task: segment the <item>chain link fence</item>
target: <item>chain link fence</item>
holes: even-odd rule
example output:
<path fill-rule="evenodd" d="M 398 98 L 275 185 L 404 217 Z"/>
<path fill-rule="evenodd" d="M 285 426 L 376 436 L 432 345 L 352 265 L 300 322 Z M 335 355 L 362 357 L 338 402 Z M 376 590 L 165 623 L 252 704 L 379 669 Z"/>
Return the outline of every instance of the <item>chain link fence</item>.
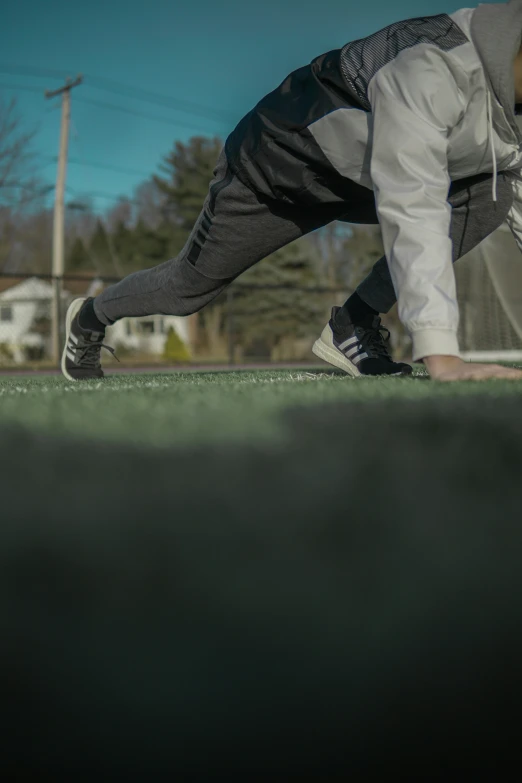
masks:
<path fill-rule="evenodd" d="M 121 368 L 224 365 L 229 366 L 277 363 L 311 365 L 317 362 L 310 349 L 329 318 L 331 305 L 343 303 L 351 291 L 338 288 L 254 285 L 244 285 L 240 281 L 231 285 L 226 292 L 200 313 L 185 318 L 162 315 L 123 319 L 107 330 L 107 342 L 115 348 L 119 363 L 108 354 L 103 362 Z M 0 370 L 54 370 L 58 363 L 53 353 L 52 323 L 57 285 L 52 275 L 0 275 Z M 462 351 L 522 352 L 522 337 L 505 310 L 502 297 L 490 276 L 484 259 L 470 255 L 456 266 L 461 318 L 459 337 Z M 60 323 L 63 338 L 64 315 L 70 302 L 77 297 L 94 296 L 118 279 L 68 275 L 61 280 Z M 399 321 L 396 308 L 382 320 L 391 333 L 391 344 L 396 358 L 409 360 L 411 343 Z"/>
<path fill-rule="evenodd" d="M 315 363 L 311 348 L 329 315 L 332 304 L 343 302 L 349 292 L 325 288 L 306 288 L 279 286 L 258 286 L 235 283 L 202 312 L 185 318 L 165 315 L 123 319 L 107 329 L 107 342 L 115 348 L 118 361 L 107 354 L 103 361 L 119 368 L 156 367 L 194 365 L 226 365 L 270 363 Z M 49 275 L 36 274 L 14 275 L 0 274 L 0 369 L 56 369 L 57 360 L 53 353 L 52 327 L 57 287 L 61 289 L 60 302 L 60 325 L 62 341 L 65 313 L 71 301 L 78 297 L 95 296 L 118 278 L 67 275 L 56 284 L 56 279 Z M 313 306 L 301 307 L 301 302 L 313 302 Z"/>
<path fill-rule="evenodd" d="M 500 359 L 522 361 L 522 261 L 519 250 L 508 226 L 504 225 L 471 252 L 458 261 L 455 268 L 460 307 L 460 317 L 459 340 L 462 350 L 466 352 L 469 358 Z"/>

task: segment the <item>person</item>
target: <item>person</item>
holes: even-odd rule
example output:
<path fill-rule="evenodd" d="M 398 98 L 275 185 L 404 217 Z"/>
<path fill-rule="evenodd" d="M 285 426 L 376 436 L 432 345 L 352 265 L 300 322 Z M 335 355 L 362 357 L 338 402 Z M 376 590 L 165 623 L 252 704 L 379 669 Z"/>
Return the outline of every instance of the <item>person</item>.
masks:
<path fill-rule="evenodd" d="M 180 256 L 131 275 L 94 298 L 74 300 L 68 311 L 62 369 L 70 381 L 103 377 L 100 360 L 105 328 L 119 319 L 157 314 L 188 315 L 206 306 L 246 269 L 290 242 L 336 220 L 381 225 L 385 255 L 342 307 L 337 307 L 313 350 L 319 357 L 352 375 L 409 374 L 411 367 L 392 361 L 380 316 L 398 300 L 400 318 L 412 336 L 414 361 L 423 361 L 432 378 L 449 381 L 492 378 L 522 378 L 522 371 L 495 365 L 467 363 L 460 358 L 457 334 L 459 316 L 452 262 L 468 252 L 507 220 L 522 249 L 522 127 L 518 110 L 522 108 L 522 0 L 396 22 L 374 34 L 317 57 L 311 64 L 295 71 L 241 120 L 226 142 L 200 216 Z"/>

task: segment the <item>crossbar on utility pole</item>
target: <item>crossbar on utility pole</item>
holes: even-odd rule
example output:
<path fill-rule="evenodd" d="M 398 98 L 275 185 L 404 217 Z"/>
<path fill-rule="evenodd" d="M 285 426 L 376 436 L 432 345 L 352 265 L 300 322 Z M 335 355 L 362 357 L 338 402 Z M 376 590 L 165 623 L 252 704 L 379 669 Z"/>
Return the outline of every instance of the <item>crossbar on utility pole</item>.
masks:
<path fill-rule="evenodd" d="M 52 324 L 52 353 L 53 361 L 57 366 L 60 360 L 61 338 L 60 328 L 61 318 L 61 302 L 63 285 L 64 265 L 64 200 L 68 147 L 70 116 L 70 91 L 83 82 L 80 74 L 74 81 L 68 79 L 65 85 L 57 90 L 45 92 L 45 98 L 49 99 L 61 95 L 62 99 L 62 107 L 59 152 L 54 207 L 53 238 L 52 263 L 53 291 Z"/>

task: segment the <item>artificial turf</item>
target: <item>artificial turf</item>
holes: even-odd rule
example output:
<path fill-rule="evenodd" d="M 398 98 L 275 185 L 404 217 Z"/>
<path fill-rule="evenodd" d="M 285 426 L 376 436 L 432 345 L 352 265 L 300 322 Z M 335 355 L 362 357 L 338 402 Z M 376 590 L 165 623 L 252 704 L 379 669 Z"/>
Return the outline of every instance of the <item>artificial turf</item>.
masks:
<path fill-rule="evenodd" d="M 370 420 L 379 408 L 381 416 L 390 404 L 397 403 L 405 415 L 412 405 L 421 405 L 428 415 L 442 406 L 451 411 L 452 401 L 465 400 L 465 409 L 480 414 L 485 401 L 495 399 L 501 407 L 504 400 L 516 398 L 522 408 L 522 382 L 494 381 L 479 383 L 442 384 L 431 382 L 419 368 L 411 378 L 379 378 L 355 380 L 327 369 L 312 370 L 217 372 L 177 372 L 141 375 L 111 375 L 102 382 L 71 383 L 58 376 L 0 377 L 0 426 L 16 425 L 28 430 L 54 437 L 69 437 L 162 446 L 203 443 L 272 441 L 284 439 L 286 430 L 286 412 L 290 409 L 327 410 L 334 403 L 345 403 L 346 419 L 350 419 L 351 406 L 357 406 L 357 415 Z"/>
<path fill-rule="evenodd" d="M 412 768 L 444 775 L 457 765 L 478 778 L 485 769 L 512 769 L 520 750 L 522 567 L 522 384 L 497 383 L 438 386 L 421 377 L 357 382 L 338 376 L 273 372 L 112 378 L 102 385 L 73 386 L 58 379 L 3 379 L 0 403 L 0 627 L 2 642 L 0 681 L 5 718 L 3 765 L 27 780 L 93 781 L 101 769 L 108 780 L 144 781 L 377 780 L 392 772 L 410 780 Z"/>

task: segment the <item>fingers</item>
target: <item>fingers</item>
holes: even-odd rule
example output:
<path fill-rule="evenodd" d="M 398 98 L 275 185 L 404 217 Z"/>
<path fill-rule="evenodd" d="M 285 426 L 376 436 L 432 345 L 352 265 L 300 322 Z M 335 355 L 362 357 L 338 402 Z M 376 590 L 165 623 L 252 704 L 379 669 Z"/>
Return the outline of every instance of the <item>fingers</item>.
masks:
<path fill-rule="evenodd" d="M 522 379 L 522 371 L 518 369 L 509 367 L 505 367 L 498 365 L 493 365 L 493 369 L 495 370 L 495 374 L 489 377 L 496 377 L 510 379 Z"/>
<path fill-rule="evenodd" d="M 470 381 L 482 381 L 494 379 L 509 380 L 522 380 L 522 371 L 517 369 L 498 365 L 467 364 L 458 368 L 458 370 L 447 372 L 440 375 L 437 379 L 443 382 Z"/>

